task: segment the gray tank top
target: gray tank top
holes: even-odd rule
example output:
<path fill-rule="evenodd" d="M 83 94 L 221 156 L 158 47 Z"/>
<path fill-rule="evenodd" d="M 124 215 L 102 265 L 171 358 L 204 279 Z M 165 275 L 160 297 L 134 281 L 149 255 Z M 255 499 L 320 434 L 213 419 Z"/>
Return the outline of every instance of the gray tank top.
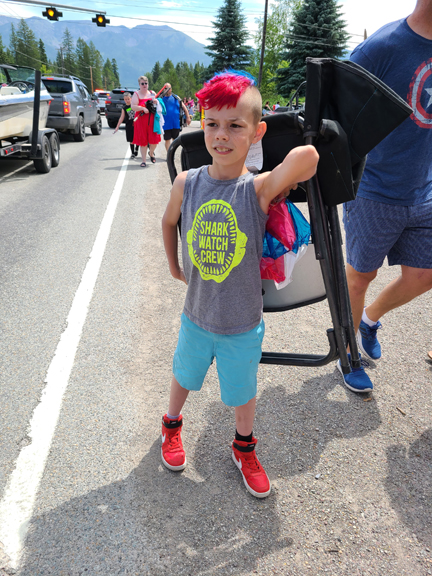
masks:
<path fill-rule="evenodd" d="M 236 179 L 224 181 L 210 178 L 207 165 L 197 169 L 189 170 L 186 180 L 181 211 L 182 256 L 185 275 L 188 283 L 184 312 L 188 318 L 204 329 L 217 334 L 235 334 L 249 331 L 260 323 L 262 316 L 262 288 L 260 274 L 260 262 L 262 255 L 265 226 L 268 217 L 259 206 L 253 181 L 253 175 L 249 173 Z"/>

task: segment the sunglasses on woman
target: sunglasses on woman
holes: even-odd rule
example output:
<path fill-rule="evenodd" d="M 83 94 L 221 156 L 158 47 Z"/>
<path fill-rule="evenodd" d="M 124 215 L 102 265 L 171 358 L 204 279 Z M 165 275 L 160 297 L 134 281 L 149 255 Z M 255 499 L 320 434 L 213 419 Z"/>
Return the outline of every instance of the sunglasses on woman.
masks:
<path fill-rule="evenodd" d="M 144 85 L 148 85 L 148 82 L 142 82 L 139 84 Z"/>

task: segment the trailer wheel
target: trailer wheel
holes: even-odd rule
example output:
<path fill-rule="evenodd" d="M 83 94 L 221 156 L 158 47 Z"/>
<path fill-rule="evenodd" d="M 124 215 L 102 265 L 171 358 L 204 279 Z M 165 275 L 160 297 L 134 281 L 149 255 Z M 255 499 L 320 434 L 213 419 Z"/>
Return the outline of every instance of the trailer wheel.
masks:
<path fill-rule="evenodd" d="M 92 125 L 90 126 L 92 134 L 95 135 L 101 135 L 102 131 L 102 121 L 101 116 L 98 112 L 96 122 Z"/>
<path fill-rule="evenodd" d="M 34 160 L 34 165 L 37 172 L 42 173 L 46 173 L 50 172 L 52 164 L 52 154 L 50 140 L 45 134 L 42 139 L 42 158 Z"/>
<path fill-rule="evenodd" d="M 77 142 L 82 142 L 84 141 L 86 136 L 85 129 L 85 125 L 83 116 L 80 115 L 78 119 L 79 128 L 77 134 L 73 134 L 73 139 Z"/>
<path fill-rule="evenodd" d="M 54 132 L 52 132 L 49 137 L 50 141 L 51 149 L 51 161 L 52 167 L 56 167 L 59 165 L 60 161 L 60 144 L 58 134 Z"/>

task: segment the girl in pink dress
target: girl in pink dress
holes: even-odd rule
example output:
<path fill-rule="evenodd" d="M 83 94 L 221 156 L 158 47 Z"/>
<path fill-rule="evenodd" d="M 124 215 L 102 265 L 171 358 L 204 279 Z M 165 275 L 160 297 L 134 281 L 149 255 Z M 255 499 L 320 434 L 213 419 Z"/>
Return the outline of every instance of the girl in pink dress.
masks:
<path fill-rule="evenodd" d="M 141 167 L 146 167 L 146 162 L 147 146 L 149 149 L 150 159 L 152 163 L 156 162 L 154 153 L 157 145 L 161 140 L 161 136 L 154 132 L 154 114 L 151 114 L 145 105 L 146 101 L 155 99 L 155 93 L 149 90 L 149 85 L 148 78 L 144 76 L 140 76 L 138 80 L 140 87 L 138 91 L 133 94 L 131 108 L 135 111 L 134 134 L 133 144 L 140 146 L 142 158 Z"/>

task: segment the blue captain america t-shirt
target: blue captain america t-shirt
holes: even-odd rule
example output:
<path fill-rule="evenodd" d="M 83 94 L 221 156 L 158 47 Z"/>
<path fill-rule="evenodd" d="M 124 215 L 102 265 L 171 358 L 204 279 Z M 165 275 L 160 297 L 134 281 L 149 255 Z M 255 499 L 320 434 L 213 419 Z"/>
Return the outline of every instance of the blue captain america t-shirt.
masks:
<path fill-rule="evenodd" d="M 432 198 L 432 41 L 415 33 L 404 19 L 386 25 L 358 46 L 351 55 L 350 59 L 375 75 L 406 100 L 413 109 L 413 114 L 406 120 L 369 153 L 364 174 L 358 192 L 358 196 L 379 202 L 409 206 L 422 203 Z"/>

